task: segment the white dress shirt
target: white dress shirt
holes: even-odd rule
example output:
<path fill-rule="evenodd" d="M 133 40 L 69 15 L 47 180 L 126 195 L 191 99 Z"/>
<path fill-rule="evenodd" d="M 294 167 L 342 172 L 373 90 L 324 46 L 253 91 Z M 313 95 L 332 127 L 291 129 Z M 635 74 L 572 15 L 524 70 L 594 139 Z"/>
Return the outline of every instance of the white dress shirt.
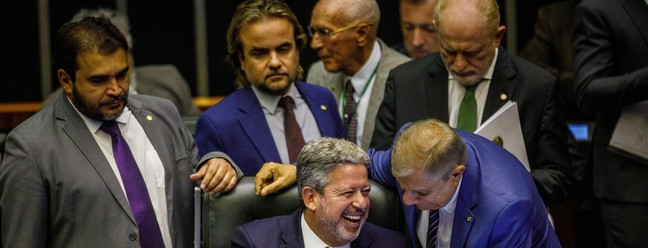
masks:
<path fill-rule="evenodd" d="M 329 246 L 316 235 L 310 227 L 305 220 L 303 212 L 300 219 L 302 233 L 304 242 L 304 247 L 311 248 L 323 248 L 327 247 L 334 248 L 330 246 Z M 346 248 L 350 248 L 350 243 L 342 246 L 336 247 L 335 248 Z"/>
<path fill-rule="evenodd" d="M 439 223 L 437 231 L 437 248 L 446 248 L 450 247 L 452 233 L 454 214 L 456 207 L 457 197 L 461 186 L 462 178 L 450 202 L 445 206 L 439 210 Z M 427 243 L 427 234 L 429 222 L 429 210 L 425 210 L 420 213 L 417 223 L 416 228 L 417 236 L 423 247 L 425 247 Z"/>
<path fill-rule="evenodd" d="M 270 162 L 280 162 L 284 164 L 290 164 L 290 162 L 287 145 L 285 137 L 284 124 L 284 109 L 277 106 L 282 96 L 268 94 L 259 89 L 255 86 L 251 86 L 252 89 L 260 103 L 278 152 L 282 161 L 267 161 Z M 290 89 L 286 96 L 291 96 L 294 102 L 296 119 L 301 129 L 305 142 L 307 142 L 321 138 L 321 134 L 312 112 L 303 97 L 292 83 Z"/>
<path fill-rule="evenodd" d="M 148 191 L 165 246 L 172 247 L 169 225 L 165 189 L 165 169 L 159 156 L 139 122 L 133 115 L 128 107 L 124 107 L 123 113 L 116 119 L 121 133 L 127 143 L 143 177 Z M 116 163 L 112 149 L 112 140 L 110 136 L 99 129 L 103 122 L 89 118 L 78 111 L 71 101 L 69 101 L 81 117 L 106 158 L 116 176 L 125 195 L 126 193 L 119 170 Z"/>
<path fill-rule="evenodd" d="M 448 97 L 449 125 L 456 128 L 457 124 L 459 109 L 467 88 L 455 81 L 453 74 L 449 73 Z M 483 112 L 487 98 L 488 93 L 497 57 L 498 51 L 497 48 L 489 69 L 475 90 L 475 96 L 477 104 L 477 127 L 479 127 L 482 122 Z"/>

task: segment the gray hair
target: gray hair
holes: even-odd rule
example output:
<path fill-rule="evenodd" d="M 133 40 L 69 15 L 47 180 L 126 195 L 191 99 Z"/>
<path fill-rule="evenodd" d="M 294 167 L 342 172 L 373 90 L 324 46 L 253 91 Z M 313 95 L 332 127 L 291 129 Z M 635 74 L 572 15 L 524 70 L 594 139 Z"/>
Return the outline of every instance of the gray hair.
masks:
<path fill-rule="evenodd" d="M 323 193 L 323 189 L 329 184 L 329 173 L 334 169 L 341 166 L 345 166 L 351 164 L 362 164 L 368 168 L 370 164 L 369 158 L 365 152 L 359 147 L 353 143 L 342 139 L 330 138 L 322 138 L 318 140 L 312 141 L 305 145 L 298 156 L 297 165 L 297 176 L 298 198 L 301 208 L 305 208 L 301 192 L 304 187 L 310 187 L 319 193 Z"/>
<path fill-rule="evenodd" d="M 343 0 L 344 4 L 343 5 L 344 7 L 340 10 L 339 14 L 341 18 L 345 25 L 364 23 L 371 24 L 372 26 L 372 34 L 377 36 L 377 31 L 379 26 L 380 18 L 380 10 L 378 4 L 376 0 Z"/>

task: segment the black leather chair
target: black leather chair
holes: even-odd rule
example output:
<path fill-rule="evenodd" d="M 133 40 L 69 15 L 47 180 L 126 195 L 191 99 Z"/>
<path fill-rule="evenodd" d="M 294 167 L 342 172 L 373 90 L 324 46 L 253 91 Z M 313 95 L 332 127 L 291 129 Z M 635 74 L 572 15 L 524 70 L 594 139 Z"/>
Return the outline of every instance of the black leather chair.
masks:
<path fill-rule="evenodd" d="M 207 193 L 202 199 L 202 214 L 203 226 L 202 235 L 203 247 L 230 247 L 231 235 L 236 226 L 258 219 L 290 214 L 300 207 L 297 198 L 297 189 L 296 185 L 270 196 L 262 197 L 254 193 L 254 177 L 243 177 L 232 191 L 224 194 L 217 194 L 210 197 Z M 370 180 L 371 188 L 370 197 L 371 205 L 368 218 L 368 222 L 398 231 L 402 228 L 402 215 L 399 209 L 399 200 L 395 191 L 388 189 L 374 181 Z"/>

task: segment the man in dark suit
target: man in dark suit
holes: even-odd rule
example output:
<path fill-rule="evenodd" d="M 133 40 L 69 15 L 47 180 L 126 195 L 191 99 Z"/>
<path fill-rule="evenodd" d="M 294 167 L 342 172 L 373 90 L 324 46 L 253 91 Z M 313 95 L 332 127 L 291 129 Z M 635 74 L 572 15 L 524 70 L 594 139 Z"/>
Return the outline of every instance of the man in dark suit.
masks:
<path fill-rule="evenodd" d="M 430 242 L 435 242 L 440 247 L 561 247 L 547 216 L 547 212 L 533 181 L 524 167 L 515 157 L 496 144 L 477 135 L 461 131 L 455 131 L 445 123 L 437 120 L 429 119 L 416 122 L 402 129 L 394 144 L 393 150 L 376 152 L 372 149 L 368 152 L 371 159 L 371 178 L 387 186 L 395 187 L 402 199 L 406 224 L 410 235 L 410 244 L 414 247 L 430 247 Z"/>
<path fill-rule="evenodd" d="M 369 148 L 374 129 L 376 115 L 384 94 L 385 84 L 389 71 L 410 59 L 389 47 L 377 37 L 378 27 L 380 20 L 380 11 L 376 0 L 325 0 L 318 1 L 313 9 L 309 31 L 312 38 L 310 45 L 317 53 L 321 60 L 312 64 L 308 72 L 307 82 L 327 87 L 334 95 L 339 105 L 335 109 L 342 115 L 347 139 L 359 145 L 365 150 Z"/>
<path fill-rule="evenodd" d="M 434 10 L 437 0 L 400 0 L 399 6 L 400 20 L 400 25 L 403 38 L 403 42 L 392 47 L 396 50 L 413 59 L 420 58 L 432 53 L 438 51 L 438 45 L 435 25 L 434 24 Z"/>
<path fill-rule="evenodd" d="M 622 151 L 611 151 L 609 144 L 614 130 L 624 108 L 648 99 L 648 24 L 648 3 L 643 0 L 591 0 L 582 2 L 576 9 L 573 38 L 574 72 L 577 90 L 579 108 L 584 114 L 596 114 L 596 128 L 593 138 L 593 188 L 594 196 L 599 198 L 608 246 L 613 247 L 646 247 L 645 236 L 648 232 L 648 191 L 646 191 L 646 177 L 648 177 L 648 163 L 645 159 L 633 158 Z"/>
<path fill-rule="evenodd" d="M 296 156 L 305 142 L 323 137 L 342 137 L 343 131 L 341 121 L 336 109 L 335 99 L 327 89 L 299 81 L 303 73 L 299 63 L 299 53 L 306 43 L 306 36 L 296 17 L 283 1 L 246 1 L 239 5 L 227 33 L 229 60 L 237 73 L 237 83 L 242 89 L 235 91 L 218 104 L 205 111 L 197 120 L 195 136 L 200 154 L 217 153 L 224 157 L 229 156 L 234 163 L 238 164 L 246 175 L 255 175 L 264 163 L 289 164 L 289 168 L 294 170 L 292 163 L 296 161 Z M 295 120 L 296 130 L 289 127 L 290 115 Z M 289 99 L 293 106 L 283 106 L 281 103 Z M 301 137 L 294 139 L 292 131 L 296 131 Z"/>
<path fill-rule="evenodd" d="M 558 97 L 555 79 L 549 73 L 530 63 L 508 53 L 499 45 L 504 35 L 506 27 L 499 25 L 499 15 L 497 3 L 493 0 L 467 0 L 463 1 L 439 1 L 435 14 L 435 18 L 440 52 L 403 64 L 392 71 L 388 79 L 383 102 L 378 113 L 372 147 L 379 149 L 389 148 L 398 128 L 408 122 L 432 117 L 448 123 L 453 127 L 457 126 L 460 117 L 462 97 L 470 95 L 465 92 L 473 92 L 473 124 L 469 131 L 474 132 L 476 124 L 486 120 L 508 101 L 516 101 L 518 106 L 523 137 L 532 175 L 545 204 L 550 205 L 565 200 L 569 194 L 572 180 L 567 147 L 567 130 L 561 103 Z"/>
<path fill-rule="evenodd" d="M 370 208 L 369 193 L 371 189 L 368 179 L 368 173 L 369 159 L 362 149 L 350 142 L 339 139 L 329 138 L 322 138 L 306 145 L 301 152 L 297 164 L 297 177 L 298 197 L 301 208 L 290 215 L 280 216 L 254 221 L 236 228 L 232 236 L 232 247 L 342 247 L 346 245 L 353 247 L 407 247 L 406 239 L 402 234 L 366 222 Z"/>
<path fill-rule="evenodd" d="M 0 168 L 0 203 L 2 247 L 190 247 L 193 240 L 193 184 L 190 179 L 199 180 L 208 175 L 203 189 L 212 193 L 230 190 L 236 182 L 238 172 L 230 166 L 218 168 L 213 164 L 202 166 L 197 173 L 192 175 L 193 167 L 199 164 L 196 146 L 189 131 L 181 122 L 179 114 L 171 102 L 156 97 L 141 95 L 128 95 L 130 66 L 127 57 L 129 48 L 123 34 L 105 18 L 87 17 L 82 20 L 64 25 L 56 36 L 54 60 L 58 78 L 65 94 L 14 129 L 8 136 L 5 155 Z"/>

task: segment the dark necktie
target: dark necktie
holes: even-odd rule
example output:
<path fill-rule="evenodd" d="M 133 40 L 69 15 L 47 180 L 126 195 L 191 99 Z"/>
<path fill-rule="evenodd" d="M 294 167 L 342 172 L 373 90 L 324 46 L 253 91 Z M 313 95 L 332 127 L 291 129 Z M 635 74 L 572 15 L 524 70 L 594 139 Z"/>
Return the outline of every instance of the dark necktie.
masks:
<path fill-rule="evenodd" d="M 354 89 L 351 80 L 347 80 L 345 87 L 345 99 L 344 112 L 343 114 L 345 126 L 347 130 L 347 140 L 353 143 L 356 143 L 357 137 L 357 116 L 355 113 L 356 107 L 356 103 L 354 97 L 353 98 L 354 93 Z"/>
<path fill-rule="evenodd" d="M 436 248 L 437 246 L 437 238 L 439 219 L 439 215 L 438 210 L 430 210 L 427 236 L 427 241 L 426 248 Z"/>
<path fill-rule="evenodd" d="M 289 157 L 290 163 L 296 162 L 298 155 L 305 143 L 304 137 L 303 137 L 300 126 L 297 122 L 294 110 L 294 104 L 293 99 L 289 96 L 285 96 L 280 99 L 279 104 L 284 110 L 284 129 L 286 141 Z"/>
<path fill-rule="evenodd" d="M 478 84 L 472 86 L 466 87 L 466 92 L 461 102 L 458 115 L 457 125 L 457 129 L 458 129 L 470 132 L 474 132 L 477 127 L 477 105 L 475 97 L 475 90 Z"/>
<path fill-rule="evenodd" d="M 114 121 L 105 121 L 99 129 L 111 136 L 114 157 L 123 182 L 129 204 L 136 221 L 139 229 L 140 243 L 141 247 L 164 247 L 162 236 L 148 192 L 143 178 L 135 160 L 127 143 L 123 137 L 116 122 Z"/>

